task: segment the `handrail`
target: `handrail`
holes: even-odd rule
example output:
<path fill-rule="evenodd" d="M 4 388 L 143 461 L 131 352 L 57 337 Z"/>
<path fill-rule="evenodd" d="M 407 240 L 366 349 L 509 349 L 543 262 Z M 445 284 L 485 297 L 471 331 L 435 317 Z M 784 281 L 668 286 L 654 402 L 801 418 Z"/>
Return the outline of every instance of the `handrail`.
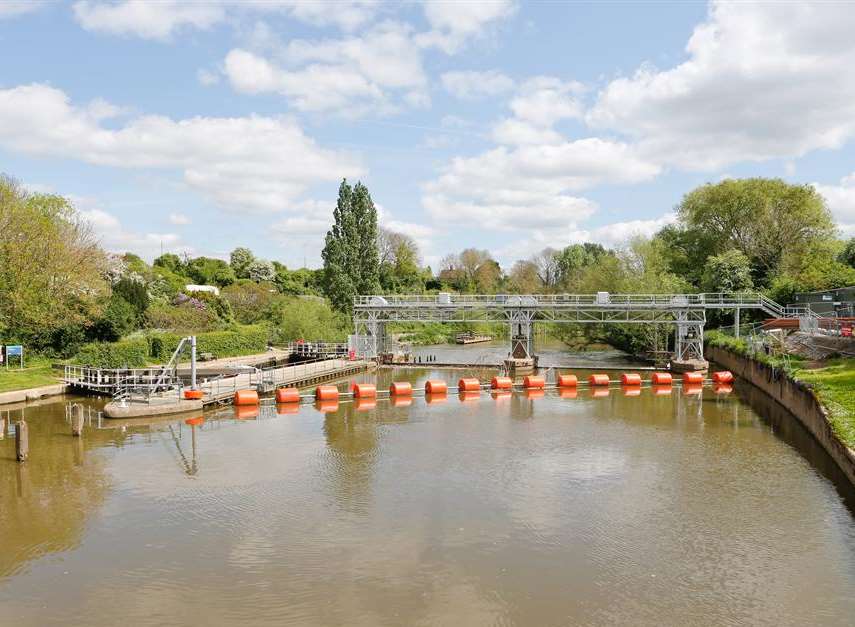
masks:
<path fill-rule="evenodd" d="M 422 294 L 360 295 L 354 297 L 354 305 L 358 307 L 381 308 L 388 306 L 419 305 L 492 305 L 504 307 L 526 307 L 542 305 L 586 305 L 609 306 L 642 305 L 697 306 L 717 306 L 724 307 L 736 305 L 750 307 L 772 306 L 777 309 L 783 308 L 760 293 L 708 293 L 680 294 L 676 293 L 656 294 L 626 294 L 602 292 L 598 294 L 499 294 L 492 295 L 447 293 L 426 295 Z"/>

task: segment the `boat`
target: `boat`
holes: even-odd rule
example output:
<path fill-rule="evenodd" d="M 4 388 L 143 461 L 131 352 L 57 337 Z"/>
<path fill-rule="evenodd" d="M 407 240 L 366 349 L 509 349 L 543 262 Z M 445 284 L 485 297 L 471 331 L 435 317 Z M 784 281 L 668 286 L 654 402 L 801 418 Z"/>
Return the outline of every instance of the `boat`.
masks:
<path fill-rule="evenodd" d="M 487 342 L 493 340 L 492 336 L 476 334 L 470 331 L 457 334 L 456 339 L 456 344 L 467 344 Z"/>

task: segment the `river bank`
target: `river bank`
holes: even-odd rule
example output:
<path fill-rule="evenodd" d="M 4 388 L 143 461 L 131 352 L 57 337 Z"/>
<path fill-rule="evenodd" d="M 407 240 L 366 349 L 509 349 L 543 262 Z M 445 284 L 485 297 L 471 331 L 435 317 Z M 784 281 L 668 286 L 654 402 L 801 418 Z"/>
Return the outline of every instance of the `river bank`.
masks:
<path fill-rule="evenodd" d="M 828 412 L 810 385 L 796 380 L 786 375 L 783 371 L 723 347 L 708 345 L 706 349 L 707 357 L 725 367 L 736 375 L 748 381 L 774 399 L 794 415 L 820 444 L 843 472 L 850 483 L 855 487 L 855 450 L 849 447 L 835 434 L 830 422 Z"/>

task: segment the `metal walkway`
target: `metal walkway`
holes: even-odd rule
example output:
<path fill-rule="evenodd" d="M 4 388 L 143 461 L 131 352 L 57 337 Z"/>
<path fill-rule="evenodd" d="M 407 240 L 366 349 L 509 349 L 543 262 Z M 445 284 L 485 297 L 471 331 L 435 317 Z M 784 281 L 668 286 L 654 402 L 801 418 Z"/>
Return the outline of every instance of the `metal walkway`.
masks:
<path fill-rule="evenodd" d="M 510 324 L 511 352 L 514 357 L 533 355 L 533 326 L 536 322 L 598 324 L 671 324 L 676 326 L 674 360 L 684 362 L 703 361 L 703 333 L 707 310 L 733 310 L 737 329 L 742 309 L 759 310 L 774 318 L 816 318 L 809 306 L 785 307 L 758 293 L 640 294 L 615 294 L 601 292 L 594 294 L 568 294 L 480 295 L 441 293 L 434 295 L 379 295 L 357 296 L 354 300 L 354 316 L 355 334 L 352 345 L 359 357 L 374 358 L 386 351 L 385 325 L 390 322 L 501 322 Z"/>

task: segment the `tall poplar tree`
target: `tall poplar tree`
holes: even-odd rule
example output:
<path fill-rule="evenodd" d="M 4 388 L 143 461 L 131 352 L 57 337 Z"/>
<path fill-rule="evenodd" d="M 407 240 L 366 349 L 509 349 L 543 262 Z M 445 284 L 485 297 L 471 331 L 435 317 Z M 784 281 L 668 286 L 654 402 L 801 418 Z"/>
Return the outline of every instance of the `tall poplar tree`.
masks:
<path fill-rule="evenodd" d="M 377 248 L 377 212 L 367 188 L 359 182 L 352 188 L 344 179 L 340 187 L 337 203 L 333 213 L 334 222 L 327 234 L 322 255 L 324 266 L 323 284 L 325 293 L 338 311 L 351 311 L 354 295 L 376 293 L 379 288 L 379 254 Z"/>

